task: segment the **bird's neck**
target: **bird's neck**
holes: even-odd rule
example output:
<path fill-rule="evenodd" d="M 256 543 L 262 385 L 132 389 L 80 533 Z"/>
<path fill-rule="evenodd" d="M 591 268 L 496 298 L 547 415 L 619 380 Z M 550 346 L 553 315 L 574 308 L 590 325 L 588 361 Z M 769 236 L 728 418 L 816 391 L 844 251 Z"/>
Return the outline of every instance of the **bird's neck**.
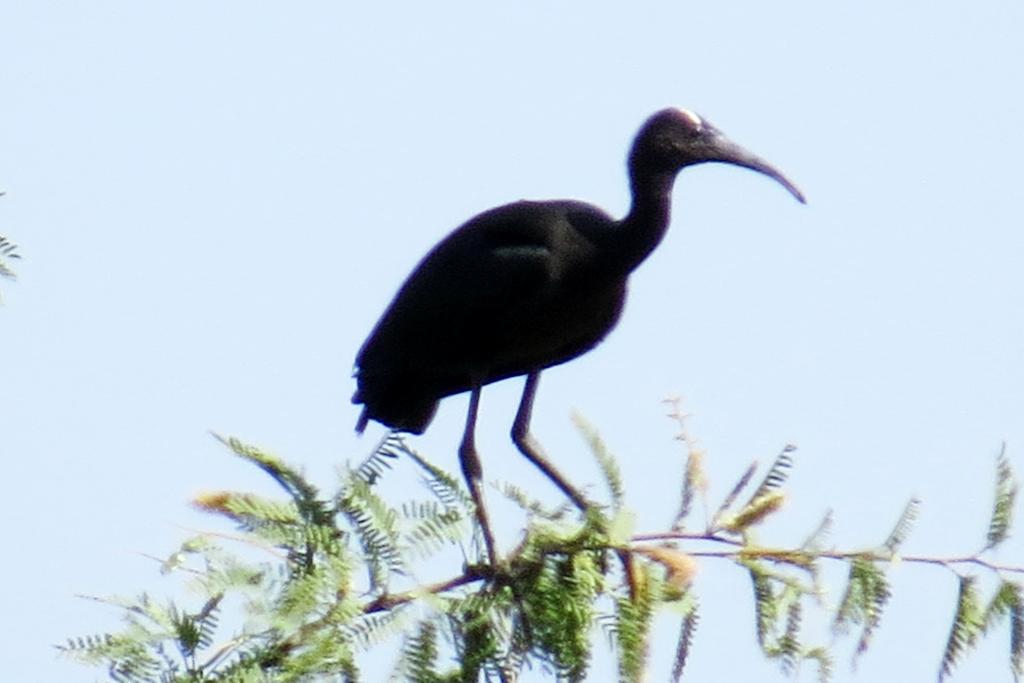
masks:
<path fill-rule="evenodd" d="M 629 270 L 635 269 L 661 243 L 670 222 L 671 196 L 676 173 L 661 173 L 631 174 L 632 205 L 629 212 L 622 220 L 620 226 L 620 250 L 619 255 Z"/>

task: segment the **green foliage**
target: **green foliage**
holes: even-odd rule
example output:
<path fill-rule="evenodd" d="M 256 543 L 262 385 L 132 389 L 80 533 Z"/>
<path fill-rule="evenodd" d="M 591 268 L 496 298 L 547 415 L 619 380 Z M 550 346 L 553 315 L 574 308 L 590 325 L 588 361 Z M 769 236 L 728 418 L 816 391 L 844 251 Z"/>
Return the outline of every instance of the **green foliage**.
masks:
<path fill-rule="evenodd" d="M 824 550 L 826 542 L 830 536 L 834 522 L 832 510 L 828 510 L 825 514 L 815 529 L 811 532 L 800 546 L 800 550 L 810 553 L 818 553 Z"/>
<path fill-rule="evenodd" d="M 621 509 L 624 501 L 624 485 L 622 480 L 621 471 L 615 458 L 594 426 L 578 413 L 573 413 L 572 418 L 573 422 L 588 444 L 601 469 L 605 481 L 609 489 L 612 499 L 612 506 L 614 510 Z"/>
<path fill-rule="evenodd" d="M 839 634 L 845 633 L 851 625 L 857 625 L 861 627 L 855 652 L 855 658 L 866 652 L 876 629 L 880 623 L 883 611 L 891 596 L 890 588 L 884 572 L 872 556 L 866 555 L 850 558 L 847 586 L 836 613 L 833 623 L 833 630 Z"/>
<path fill-rule="evenodd" d="M 903 544 L 908 536 L 918 515 L 920 506 L 920 501 L 916 498 L 911 498 L 905 506 L 902 512 L 889 536 L 883 544 L 883 546 L 891 555 L 895 556 L 899 549 Z"/>
<path fill-rule="evenodd" d="M 911 498 L 883 542 L 869 550 L 839 551 L 826 547 L 833 514 L 828 511 L 800 546 L 776 547 L 755 543 L 751 531 L 766 524 L 780 511 L 794 449 L 787 445 L 755 487 L 756 463 L 745 470 L 712 515 L 704 499 L 704 532 L 684 533 L 698 495 L 706 496 L 704 454 L 682 430 L 686 456 L 679 510 L 666 533 L 635 534 L 618 465 L 594 428 L 578 417 L 576 423 L 594 452 L 610 489 L 610 507 L 593 506 L 581 515 L 568 503 L 552 508 L 511 484 L 504 487 L 505 496 L 519 507 L 527 523 L 522 539 L 495 567 L 481 562 L 471 499 L 458 479 L 434 466 L 397 435 L 386 437 L 375 452 L 355 468 L 342 471 L 334 493 L 324 494 L 296 469 L 274 455 L 231 438 L 218 438 L 236 455 L 265 472 L 285 493 L 279 498 L 226 490 L 202 494 L 195 505 L 233 524 L 233 534 L 203 534 L 187 540 L 161 564 L 161 571 L 186 583 L 188 601 L 157 599 L 150 594 L 98 600 L 120 610 L 125 624 L 119 631 L 73 638 L 58 647 L 69 657 L 105 669 L 110 680 L 164 683 L 362 681 L 360 662 L 368 651 L 390 643 L 397 658 L 391 679 L 430 683 L 515 680 L 523 668 L 540 668 L 567 682 L 587 680 L 596 625 L 607 633 L 618 658 L 618 679 L 626 683 L 648 679 L 648 644 L 655 615 L 664 610 L 679 615 L 679 633 L 671 676 L 677 682 L 695 645 L 700 614 L 693 589 L 698 557 L 734 563 L 751 577 L 754 634 L 763 654 L 789 675 L 811 665 L 823 682 L 832 675 L 832 654 L 806 617 L 824 609 L 821 564 L 838 561 L 848 567 L 841 600 L 829 617 L 833 635 L 856 634 L 855 662 L 868 651 L 892 595 L 885 571 L 896 561 L 937 565 L 957 572 L 959 591 L 939 677 L 946 677 L 981 638 L 1009 624 L 1009 668 L 1018 679 L 1024 674 L 1024 591 L 1006 576 L 1023 570 L 994 564 L 983 556 L 1009 536 L 1017 486 L 1004 450 L 997 459 L 994 506 L 981 553 L 948 559 L 900 555 L 917 516 L 920 501 Z M 409 463 L 420 476 L 421 489 L 399 502 L 384 489 L 390 470 Z M 436 583 L 420 583 L 413 578 L 422 566 L 444 567 L 453 555 L 466 563 Z M 965 564 L 996 574 L 999 585 L 986 603 L 976 577 L 958 572 Z"/>
<path fill-rule="evenodd" d="M 1018 595 L 1017 599 L 1009 609 L 1010 627 L 1010 666 L 1015 679 L 1019 681 L 1024 675 L 1024 604 L 1019 595 L 1020 589 L 1016 586 Z"/>
<path fill-rule="evenodd" d="M 1024 677 L 1024 596 L 1021 585 L 1001 577 L 999 585 L 986 606 L 979 591 L 977 577 L 973 575 L 958 575 L 958 587 L 957 604 L 946 646 L 942 656 L 939 679 L 943 679 L 950 674 L 965 654 L 977 644 L 978 640 L 995 630 L 1005 620 L 1009 622 L 1010 634 L 1009 665 L 1016 681 Z M 982 553 L 995 548 L 1007 538 L 1011 527 L 1018 486 L 1005 451 L 1005 443 L 997 457 L 993 508 Z M 992 566 L 976 557 L 974 562 L 983 566 Z"/>
<path fill-rule="evenodd" d="M 1003 580 L 985 610 L 983 632 L 988 633 L 1001 624 L 1004 619 L 1008 619 L 1010 624 L 1010 650 L 1009 654 L 1011 669 L 1018 680 L 1021 676 L 1024 665 L 1024 643 L 1021 639 L 1022 618 L 1022 609 L 1024 609 L 1024 596 L 1020 585 L 1009 581 Z"/>
<path fill-rule="evenodd" d="M 405 679 L 417 683 L 436 683 L 442 680 L 435 668 L 438 658 L 437 625 L 428 621 L 420 623 L 416 631 L 406 639 L 403 649 L 402 661 L 405 669 Z"/>
<path fill-rule="evenodd" d="M 356 469 L 357 475 L 369 485 L 373 485 L 388 470 L 392 468 L 393 462 L 399 458 L 406 447 L 402 435 L 396 432 L 389 432 L 382 440 L 377 447 Z"/>
<path fill-rule="evenodd" d="M 801 631 L 805 599 L 814 595 L 813 588 L 804 584 L 791 574 L 769 568 L 763 560 L 744 559 L 743 563 L 748 570 L 753 588 L 755 619 L 755 634 L 759 645 L 767 657 L 778 661 L 781 668 L 785 673 L 792 674 L 798 670 L 803 661 L 809 660 L 817 664 L 819 680 L 827 681 L 831 671 L 831 657 L 826 647 L 819 645 L 805 645 Z M 800 564 L 791 564 L 781 555 L 767 557 L 783 564 L 804 569 Z"/>
<path fill-rule="evenodd" d="M 17 246 L 0 234 L 0 277 L 4 277 L 10 279 L 16 279 L 16 274 L 9 265 L 9 261 L 13 259 L 20 259 L 20 255 L 17 252 Z"/>
<path fill-rule="evenodd" d="M 789 472 L 793 465 L 792 453 L 796 450 L 795 446 L 787 444 L 776 458 L 766 475 L 751 497 L 748 506 L 776 491 L 788 480 Z"/>
<path fill-rule="evenodd" d="M 432 560 L 464 543 L 472 517 L 470 499 L 452 478 L 412 451 L 397 436 L 383 441 L 380 452 L 355 469 L 342 472 L 338 493 L 325 497 L 300 472 L 272 454 L 234 439 L 218 437 L 233 453 L 263 470 L 286 492 L 283 500 L 227 490 L 203 494 L 194 503 L 201 509 L 229 520 L 238 530 L 231 538 L 208 533 L 188 540 L 161 565 L 165 574 L 184 578 L 188 592 L 200 601 L 191 611 L 175 601 L 157 601 L 148 595 L 100 600 L 122 610 L 126 628 L 118 632 L 70 639 L 59 649 L 83 663 L 104 666 L 115 681 L 270 681 L 359 680 L 358 655 L 391 639 L 403 639 L 394 676 L 413 681 L 474 681 L 481 677 L 506 680 L 523 667 L 539 662 L 567 681 L 584 681 L 591 656 L 591 633 L 599 617 L 611 619 L 620 641 L 620 656 L 636 681 L 642 671 L 647 635 L 656 604 L 652 561 L 638 561 L 647 599 L 631 602 L 628 587 L 609 578 L 609 520 L 596 508 L 581 519 L 567 519 L 563 509 L 550 510 L 519 491 L 518 497 L 533 521 L 522 543 L 498 568 L 470 563 L 457 578 L 396 593 L 392 585 L 406 583 L 415 561 Z M 427 499 L 391 504 L 378 488 L 390 468 L 379 464 L 403 454 L 420 470 Z M 225 604 L 242 613 L 232 615 L 230 630 L 221 623 Z M 242 545 L 239 552 L 230 552 L 224 540 Z"/>
<path fill-rule="evenodd" d="M 757 471 L 758 464 L 756 461 L 750 464 L 721 503 L 711 520 L 708 526 L 710 531 L 714 531 L 721 530 L 724 525 L 721 520 L 727 516 L 742 492 L 750 483 Z"/>
<path fill-rule="evenodd" d="M 939 681 L 950 674 L 965 654 L 975 646 L 980 638 L 990 633 L 1008 619 L 1010 623 L 1010 647 L 1009 658 L 1010 668 L 1016 680 L 1020 680 L 1024 663 L 1024 643 L 1021 639 L 1022 633 L 1022 590 L 1020 585 L 1006 580 L 1001 582 L 986 606 L 978 589 L 978 578 L 972 575 L 958 576 L 958 593 L 956 609 L 948 640 L 942 658 Z"/>
<path fill-rule="evenodd" d="M 959 577 L 959 586 L 956 610 L 949 638 L 942 658 L 940 680 L 944 679 L 952 670 L 964 653 L 975 645 L 977 639 L 983 632 L 985 623 L 984 612 L 976 587 L 977 577 L 967 575 Z"/>
<path fill-rule="evenodd" d="M 399 545 L 398 512 L 388 506 L 386 502 L 374 492 L 370 484 L 356 475 L 336 498 L 337 509 L 353 527 L 368 567 L 371 589 L 386 591 L 392 573 L 405 573 L 402 555 Z"/>
<path fill-rule="evenodd" d="M 1004 443 L 997 458 L 995 492 L 992 512 L 986 541 L 985 550 L 994 548 L 1003 542 L 1008 536 L 1018 491 L 1018 486 L 1006 455 Z"/>
<path fill-rule="evenodd" d="M 744 473 L 720 506 L 711 524 L 712 530 L 719 530 L 737 534 L 744 534 L 753 526 L 761 522 L 780 508 L 785 500 L 785 495 L 781 488 L 787 479 L 793 464 L 792 454 L 796 449 L 791 445 L 786 445 L 777 457 L 763 479 L 750 496 L 746 504 L 733 511 L 735 502 L 752 479 L 757 470 L 757 463 L 752 463 Z"/>
<path fill-rule="evenodd" d="M 518 623 L 540 647 L 542 659 L 552 666 L 562 678 L 574 681 L 583 681 L 589 660 L 589 632 L 595 616 L 594 598 L 600 590 L 602 581 L 594 553 L 553 554 L 541 551 L 510 586 L 521 607 Z"/>
<path fill-rule="evenodd" d="M 677 683 L 681 680 L 690 651 L 699 621 L 699 616 L 696 603 L 694 600 L 684 613 L 677 642 L 677 647 L 670 679 L 673 683 Z"/>
<path fill-rule="evenodd" d="M 0 278 L 12 280 L 16 279 L 16 274 L 11 263 L 12 260 L 17 260 L 21 258 L 17 250 L 17 246 L 2 235 L 0 235 Z M 0 192 L 0 196 L 4 196 L 5 192 Z M 0 298 L 1 303 L 3 298 Z"/>
<path fill-rule="evenodd" d="M 616 608 L 618 619 L 615 630 L 619 656 L 619 665 L 620 681 L 642 681 L 645 668 L 647 655 L 647 641 L 660 591 L 660 583 L 653 578 L 649 566 L 644 565 L 636 573 L 635 589 L 633 595 L 616 599 Z"/>

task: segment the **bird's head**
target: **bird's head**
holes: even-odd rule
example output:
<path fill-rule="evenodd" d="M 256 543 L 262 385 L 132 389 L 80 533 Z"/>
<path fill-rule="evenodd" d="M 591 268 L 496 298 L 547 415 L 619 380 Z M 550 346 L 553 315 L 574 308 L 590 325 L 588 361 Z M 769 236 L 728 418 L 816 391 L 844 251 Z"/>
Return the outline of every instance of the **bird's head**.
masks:
<path fill-rule="evenodd" d="M 733 142 L 715 127 L 698 115 L 688 110 L 669 108 L 655 113 L 643 125 L 635 139 L 630 157 L 630 163 L 634 173 L 675 173 L 687 166 L 708 162 L 719 162 L 745 167 L 771 177 L 781 184 L 800 202 L 805 202 L 804 196 L 797 187 L 772 165 Z"/>

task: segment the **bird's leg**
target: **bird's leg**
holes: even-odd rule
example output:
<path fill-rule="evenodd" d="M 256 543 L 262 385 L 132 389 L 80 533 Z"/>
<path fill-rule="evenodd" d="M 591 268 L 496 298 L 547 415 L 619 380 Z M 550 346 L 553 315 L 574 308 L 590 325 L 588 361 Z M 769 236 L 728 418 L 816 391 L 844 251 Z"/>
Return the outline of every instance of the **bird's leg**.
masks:
<path fill-rule="evenodd" d="M 539 468 L 572 500 L 581 511 L 586 511 L 589 504 L 586 498 L 574 487 L 548 462 L 535 438 L 528 432 L 534 398 L 539 380 L 539 371 L 528 374 L 525 387 L 512 432 L 512 437 L 521 453 Z M 620 548 L 616 553 L 623 566 L 630 598 L 635 599 L 637 592 L 637 582 L 630 552 Z"/>
<path fill-rule="evenodd" d="M 459 449 L 460 464 L 474 503 L 477 518 L 482 530 L 489 562 L 493 567 L 496 563 L 497 559 L 494 540 L 483 499 L 481 488 L 482 478 L 482 467 L 475 446 L 474 432 L 481 389 L 478 385 L 471 390 L 466 427 Z"/>
<path fill-rule="evenodd" d="M 589 504 L 586 498 L 566 480 L 564 476 L 548 461 L 540 445 L 529 431 L 533 402 L 539 381 L 540 371 L 527 374 L 524 390 L 511 433 L 512 439 L 521 453 L 545 474 L 581 510 L 586 510 Z"/>

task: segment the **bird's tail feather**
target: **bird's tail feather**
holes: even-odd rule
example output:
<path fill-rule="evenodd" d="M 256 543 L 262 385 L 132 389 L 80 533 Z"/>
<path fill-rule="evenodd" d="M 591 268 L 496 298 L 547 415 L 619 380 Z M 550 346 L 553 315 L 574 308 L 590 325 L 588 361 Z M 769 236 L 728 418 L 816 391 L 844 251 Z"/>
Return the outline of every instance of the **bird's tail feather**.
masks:
<path fill-rule="evenodd" d="M 364 432 L 370 418 L 368 408 L 364 406 L 356 425 L 355 430 L 358 434 L 362 434 Z"/>

